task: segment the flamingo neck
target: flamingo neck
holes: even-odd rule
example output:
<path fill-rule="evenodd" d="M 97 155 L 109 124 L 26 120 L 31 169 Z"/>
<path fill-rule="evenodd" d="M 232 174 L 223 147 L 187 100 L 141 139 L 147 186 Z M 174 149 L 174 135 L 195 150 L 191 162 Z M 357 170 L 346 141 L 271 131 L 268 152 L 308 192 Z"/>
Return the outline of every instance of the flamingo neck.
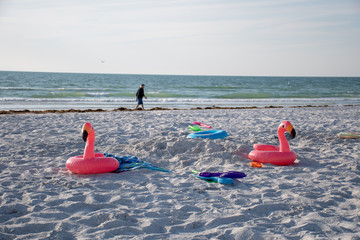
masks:
<path fill-rule="evenodd" d="M 285 132 L 281 131 L 278 130 L 278 136 L 280 144 L 280 150 L 278 151 L 283 152 L 290 152 L 290 147 L 288 142 L 285 136 Z"/>
<path fill-rule="evenodd" d="M 85 148 L 83 158 L 86 159 L 91 159 L 95 157 L 94 142 L 95 144 L 95 135 L 93 134 L 89 134 L 87 139 Z"/>

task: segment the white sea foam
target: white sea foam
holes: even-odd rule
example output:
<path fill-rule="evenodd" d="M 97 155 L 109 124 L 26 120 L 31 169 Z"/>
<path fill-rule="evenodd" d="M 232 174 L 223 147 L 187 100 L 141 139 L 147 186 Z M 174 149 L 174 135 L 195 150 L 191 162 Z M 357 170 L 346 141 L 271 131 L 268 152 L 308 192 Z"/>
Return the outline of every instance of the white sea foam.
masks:
<path fill-rule="evenodd" d="M 331 106 L 338 105 L 360 105 L 360 98 L 294 98 L 260 99 L 228 99 L 206 98 L 149 98 L 144 100 L 144 103 L 147 108 L 158 107 L 187 109 L 195 107 L 241 107 L 253 107 L 280 106 L 284 107 L 297 106 L 304 106 L 308 105 L 317 106 L 327 105 Z M 77 109 L 96 109 L 100 108 L 107 109 L 112 109 L 121 107 L 132 108 L 135 104 L 135 98 L 111 98 L 107 97 L 95 98 L 90 97 L 88 98 L 18 98 L 8 97 L 6 98 L 0 98 L 0 110 L 22 110 L 26 109 L 31 110 L 61 110 L 74 108 Z M 95 93 L 96 96 L 101 95 L 103 96 L 107 94 Z"/>

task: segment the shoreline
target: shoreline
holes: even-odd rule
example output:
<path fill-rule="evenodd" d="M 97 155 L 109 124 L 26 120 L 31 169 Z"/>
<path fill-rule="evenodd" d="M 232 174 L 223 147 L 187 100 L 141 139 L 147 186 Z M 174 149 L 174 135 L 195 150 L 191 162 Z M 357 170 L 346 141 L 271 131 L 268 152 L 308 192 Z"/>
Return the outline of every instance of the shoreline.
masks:
<path fill-rule="evenodd" d="M 158 111 L 183 110 L 181 111 L 188 110 L 221 110 L 236 109 L 240 110 L 247 109 L 264 109 L 275 108 L 279 109 L 286 108 L 313 108 L 348 107 L 353 107 L 360 106 L 360 104 L 355 105 L 315 105 L 293 106 L 286 106 L 288 107 L 280 106 L 271 106 L 259 107 L 255 106 L 247 107 L 215 107 L 217 106 L 209 107 L 199 107 L 186 109 L 174 108 L 169 108 L 157 107 L 149 109 L 142 110 L 141 108 L 135 109 L 131 109 L 122 107 L 111 110 L 107 110 L 99 108 L 100 109 L 77 109 L 55 110 L 27 110 L 29 109 L 21 110 L 1 110 L 0 115 L 13 114 L 41 114 L 62 113 L 60 114 L 67 113 L 80 113 L 103 112 L 109 112 L 130 111 L 128 112 L 137 111 Z"/>

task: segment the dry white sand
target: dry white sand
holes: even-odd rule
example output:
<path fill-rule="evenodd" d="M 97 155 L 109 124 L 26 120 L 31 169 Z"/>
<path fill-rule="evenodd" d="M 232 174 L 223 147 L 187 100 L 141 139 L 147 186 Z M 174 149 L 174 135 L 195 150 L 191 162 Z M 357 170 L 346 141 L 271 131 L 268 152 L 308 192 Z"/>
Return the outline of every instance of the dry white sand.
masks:
<path fill-rule="evenodd" d="M 360 139 L 339 139 L 335 135 L 342 131 L 355 131 L 360 129 L 360 107 L 342 107 L 224 110 L 186 110 L 51 114 L 9 114 L 0 116 L 0 239 L 360 239 Z M 170 174 L 141 168 L 131 172 L 84 175 L 71 174 L 64 166 L 69 157 L 82 154 L 84 146 L 80 133 L 82 125 L 87 121 L 91 122 L 96 132 L 96 151 L 124 155 L 135 155 L 141 159 L 174 171 Z M 261 168 L 253 168 L 249 166 L 250 161 L 240 155 L 251 150 L 253 143 L 277 144 L 276 130 L 282 120 L 289 120 L 297 131 L 297 137 L 289 142 L 298 155 L 299 163 L 288 166 L 276 166 L 268 164 Z M 190 174 L 193 169 L 201 171 L 244 171 L 248 176 L 230 185 L 224 185 L 202 181 Z M 212 125 L 214 129 L 225 129 L 230 135 L 225 139 L 188 139 L 188 126 L 194 120 Z"/>

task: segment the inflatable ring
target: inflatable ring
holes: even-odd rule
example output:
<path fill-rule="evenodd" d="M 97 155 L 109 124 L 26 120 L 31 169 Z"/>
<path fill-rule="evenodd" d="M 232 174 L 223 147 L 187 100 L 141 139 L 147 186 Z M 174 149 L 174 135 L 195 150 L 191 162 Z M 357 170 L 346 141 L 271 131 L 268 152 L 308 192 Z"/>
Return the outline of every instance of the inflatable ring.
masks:
<path fill-rule="evenodd" d="M 285 132 L 289 132 L 292 138 L 296 137 L 296 132 L 292 125 L 289 121 L 284 121 L 279 125 L 278 130 L 278 137 L 280 146 L 270 145 L 258 144 L 254 144 L 254 150 L 248 154 L 248 158 L 254 162 L 264 163 L 269 163 L 280 166 L 292 164 L 297 158 L 297 154 L 292 150 L 291 150 L 288 142 L 285 136 Z"/>
<path fill-rule="evenodd" d="M 86 143 L 85 149 L 84 151 L 84 155 L 76 156 L 69 158 L 66 162 L 66 166 L 71 172 L 79 174 L 90 174 L 111 172 L 117 170 L 120 164 L 118 160 L 112 157 L 106 157 L 101 153 L 95 153 L 94 149 L 95 139 L 95 131 L 90 123 L 85 123 L 82 129 L 83 139 Z"/>
<path fill-rule="evenodd" d="M 187 136 L 187 138 L 204 138 L 217 139 L 224 138 L 228 136 L 227 132 L 223 130 L 210 130 L 208 131 L 203 131 L 192 133 Z"/>

